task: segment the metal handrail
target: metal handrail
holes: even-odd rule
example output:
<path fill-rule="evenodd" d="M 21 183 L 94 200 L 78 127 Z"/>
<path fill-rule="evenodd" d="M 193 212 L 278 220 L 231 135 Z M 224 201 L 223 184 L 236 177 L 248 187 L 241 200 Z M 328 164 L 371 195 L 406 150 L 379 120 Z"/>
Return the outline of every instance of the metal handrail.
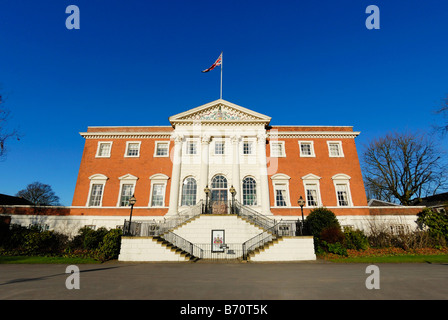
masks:
<path fill-rule="evenodd" d="M 275 220 L 271 219 L 268 217 L 263 215 L 252 209 L 247 206 L 241 204 L 239 201 L 235 200 L 235 206 L 237 209 L 235 210 L 237 215 L 247 218 L 250 221 L 254 223 L 264 229 L 268 229 L 274 226 L 275 224 Z"/>
<path fill-rule="evenodd" d="M 173 229 L 191 219 L 201 214 L 202 200 L 200 200 L 197 204 L 183 211 L 177 215 L 163 219 L 158 221 L 154 220 L 150 221 L 132 221 L 129 229 L 129 221 L 125 220 L 123 229 L 126 233 L 127 236 L 158 236 L 163 234 Z"/>
<path fill-rule="evenodd" d="M 177 247 L 193 256 L 197 258 L 203 258 L 203 249 L 199 247 L 191 242 L 185 239 L 170 231 L 169 231 L 160 236 L 160 237 Z"/>
<path fill-rule="evenodd" d="M 268 242 L 273 240 L 277 238 L 277 236 L 275 232 L 275 227 L 279 224 L 277 224 L 248 240 L 242 244 L 243 255 L 243 259 L 246 260 L 249 253 L 254 250 L 263 246 Z"/>

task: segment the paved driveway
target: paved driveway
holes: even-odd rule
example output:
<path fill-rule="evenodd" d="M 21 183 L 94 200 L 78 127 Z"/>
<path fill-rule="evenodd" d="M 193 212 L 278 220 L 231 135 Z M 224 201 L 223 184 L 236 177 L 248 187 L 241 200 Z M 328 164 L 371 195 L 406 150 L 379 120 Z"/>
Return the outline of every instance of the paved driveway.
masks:
<path fill-rule="evenodd" d="M 66 265 L 0 265 L 0 300 L 9 299 L 47 299 L 54 300 L 69 299 L 73 300 L 113 299 L 126 300 L 130 299 L 159 300 L 295 300 L 336 299 L 340 300 L 403 299 L 448 299 L 448 264 L 378 264 L 379 276 L 379 289 L 366 289 L 366 280 L 371 274 L 366 272 L 367 264 L 342 264 L 311 262 L 309 263 L 248 263 L 242 264 L 204 263 L 109 263 L 94 265 L 79 265 L 79 289 L 66 289 L 67 278 L 75 275 L 66 272 Z M 70 277 L 68 283 L 74 284 Z"/>

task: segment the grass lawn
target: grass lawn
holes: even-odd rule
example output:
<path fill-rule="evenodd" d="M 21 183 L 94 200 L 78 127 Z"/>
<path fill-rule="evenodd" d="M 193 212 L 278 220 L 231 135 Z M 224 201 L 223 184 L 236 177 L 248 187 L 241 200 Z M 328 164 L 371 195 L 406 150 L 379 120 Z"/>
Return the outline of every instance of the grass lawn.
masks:
<path fill-rule="evenodd" d="M 54 257 L 28 256 L 0 256 L 0 264 L 87 264 L 85 263 L 92 264 L 99 264 L 100 261 L 90 258 L 76 258 Z"/>

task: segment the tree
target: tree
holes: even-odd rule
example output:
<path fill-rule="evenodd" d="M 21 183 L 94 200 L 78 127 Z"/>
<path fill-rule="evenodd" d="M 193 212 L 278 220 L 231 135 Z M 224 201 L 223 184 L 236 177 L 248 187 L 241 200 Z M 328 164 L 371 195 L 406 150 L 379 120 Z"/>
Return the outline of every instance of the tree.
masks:
<path fill-rule="evenodd" d="M 441 114 L 444 118 L 446 118 L 445 122 L 440 126 L 435 126 L 437 131 L 440 131 L 442 134 L 442 136 L 446 135 L 448 132 L 448 95 L 443 99 L 441 104 L 436 111 L 437 114 Z"/>
<path fill-rule="evenodd" d="M 50 185 L 44 184 L 39 182 L 35 182 L 30 184 L 24 189 L 19 191 L 16 195 L 17 197 L 21 197 L 30 201 L 37 205 L 44 205 L 48 206 L 55 205 L 60 205 L 58 196 L 56 196 Z"/>
<path fill-rule="evenodd" d="M 8 130 L 7 127 L 7 123 L 9 119 L 10 115 L 10 111 L 5 108 L 4 107 L 4 99 L 3 101 L 1 94 L 0 96 L 0 159 L 3 159 L 5 157 L 7 149 L 6 148 L 6 142 L 9 138 L 16 137 L 18 141 L 19 139 L 19 135 L 16 129 Z"/>
<path fill-rule="evenodd" d="M 14 129 L 13 130 L 9 130 L 5 127 L 7 127 L 7 123 L 9 119 L 10 114 L 9 110 L 8 110 L 3 107 L 4 103 L 3 99 L 2 101 L 2 97 L 0 94 L 0 159 L 3 159 L 5 157 L 7 149 L 6 148 L 6 141 L 10 138 L 15 137 L 19 140 L 18 132 Z"/>
<path fill-rule="evenodd" d="M 435 194 L 437 190 L 446 188 L 446 166 L 443 162 L 441 154 L 434 142 L 422 134 L 408 133 L 390 133 L 385 136 L 374 140 L 370 142 L 363 155 L 364 177 L 368 194 L 377 196 L 379 200 L 390 201 L 394 199 L 398 200 L 402 205 L 410 205 L 413 198 Z"/>

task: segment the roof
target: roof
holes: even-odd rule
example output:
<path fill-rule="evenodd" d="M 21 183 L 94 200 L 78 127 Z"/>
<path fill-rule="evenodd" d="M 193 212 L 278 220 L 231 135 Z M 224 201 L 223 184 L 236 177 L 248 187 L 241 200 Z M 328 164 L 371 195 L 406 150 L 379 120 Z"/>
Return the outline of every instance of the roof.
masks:
<path fill-rule="evenodd" d="M 0 205 L 33 205 L 35 204 L 23 198 L 19 197 L 12 196 L 3 194 L 0 194 Z"/>
<path fill-rule="evenodd" d="M 398 206 L 400 205 L 389 202 L 384 201 L 376 199 L 371 199 L 370 201 L 369 199 L 368 206 L 370 207 L 374 207 L 391 206 Z"/>
<path fill-rule="evenodd" d="M 429 207 L 439 206 L 448 205 L 448 192 L 444 193 L 443 193 L 427 197 L 414 199 L 412 203 L 412 205 L 424 206 Z"/>

